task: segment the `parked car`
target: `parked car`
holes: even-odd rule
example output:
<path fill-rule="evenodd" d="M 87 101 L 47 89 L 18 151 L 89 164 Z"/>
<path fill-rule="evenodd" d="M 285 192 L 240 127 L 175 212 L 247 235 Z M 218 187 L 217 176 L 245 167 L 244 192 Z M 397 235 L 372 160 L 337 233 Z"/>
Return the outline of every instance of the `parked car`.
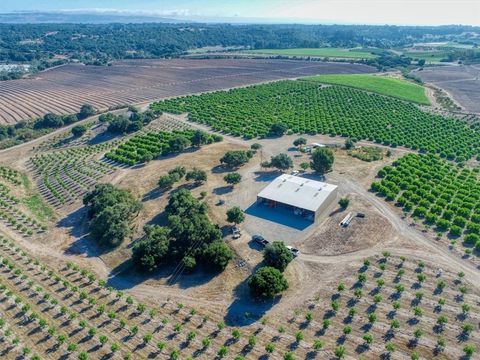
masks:
<path fill-rule="evenodd" d="M 237 239 L 241 237 L 241 234 L 240 229 L 236 228 L 238 227 L 233 227 L 232 230 L 232 235 L 233 239 Z"/>
<path fill-rule="evenodd" d="M 294 248 L 291 246 L 287 246 L 287 249 L 291 252 L 294 257 L 298 257 L 300 253 L 300 251 L 298 249 Z"/>
<path fill-rule="evenodd" d="M 297 170 L 295 170 L 291 172 L 291 175 L 298 175 L 299 173 L 299 171 Z"/>
<path fill-rule="evenodd" d="M 263 246 L 265 246 L 269 244 L 269 241 L 264 238 L 263 236 L 259 235 L 253 235 L 252 238 L 253 241 Z"/>

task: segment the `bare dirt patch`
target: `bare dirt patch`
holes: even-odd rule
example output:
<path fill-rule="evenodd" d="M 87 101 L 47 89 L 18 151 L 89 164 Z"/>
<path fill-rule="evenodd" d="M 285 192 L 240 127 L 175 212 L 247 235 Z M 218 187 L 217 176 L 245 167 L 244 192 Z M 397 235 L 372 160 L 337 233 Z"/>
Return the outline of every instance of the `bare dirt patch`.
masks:
<path fill-rule="evenodd" d="M 478 99 L 480 96 L 480 66 L 476 65 L 463 65 L 459 66 L 442 66 L 427 68 L 421 71 L 414 73 L 424 81 L 435 85 L 445 90 L 465 109 L 470 112 L 476 113 L 480 113 L 480 106 Z"/>
<path fill-rule="evenodd" d="M 330 215 L 309 238 L 299 245 L 304 253 L 308 254 L 323 255 L 335 255 L 367 249 L 379 244 L 386 239 L 394 236 L 394 230 L 390 223 L 371 205 L 363 198 L 354 194 L 349 194 L 351 205 L 344 211 L 334 211 Z M 365 214 L 365 218 L 355 217 L 348 227 L 343 227 L 339 224 L 345 216 L 350 213 L 355 214 L 359 212 Z"/>

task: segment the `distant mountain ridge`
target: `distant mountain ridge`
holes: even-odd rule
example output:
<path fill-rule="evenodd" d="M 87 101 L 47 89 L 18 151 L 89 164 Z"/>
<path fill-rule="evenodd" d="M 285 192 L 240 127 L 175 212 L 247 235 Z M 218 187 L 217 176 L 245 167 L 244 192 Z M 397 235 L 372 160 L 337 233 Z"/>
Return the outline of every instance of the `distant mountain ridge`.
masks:
<path fill-rule="evenodd" d="M 12 24 L 37 23 L 87 23 L 96 24 L 119 23 L 187 23 L 192 21 L 181 19 L 183 20 L 156 16 L 150 16 L 134 14 L 97 13 L 89 12 L 38 12 L 32 11 L 30 12 L 22 12 L 0 13 L 0 23 Z"/>

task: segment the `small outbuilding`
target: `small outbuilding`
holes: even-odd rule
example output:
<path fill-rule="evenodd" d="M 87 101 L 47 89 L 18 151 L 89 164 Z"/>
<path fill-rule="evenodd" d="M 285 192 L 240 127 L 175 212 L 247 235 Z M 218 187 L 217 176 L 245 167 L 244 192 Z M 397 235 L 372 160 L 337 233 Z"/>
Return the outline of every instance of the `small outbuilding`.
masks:
<path fill-rule="evenodd" d="M 257 195 L 257 204 L 265 205 L 271 208 L 282 207 L 291 210 L 295 215 L 304 217 L 311 221 L 316 221 L 323 212 L 337 199 L 338 191 L 338 187 L 335 185 L 291 175 L 283 174 L 275 179 Z"/>

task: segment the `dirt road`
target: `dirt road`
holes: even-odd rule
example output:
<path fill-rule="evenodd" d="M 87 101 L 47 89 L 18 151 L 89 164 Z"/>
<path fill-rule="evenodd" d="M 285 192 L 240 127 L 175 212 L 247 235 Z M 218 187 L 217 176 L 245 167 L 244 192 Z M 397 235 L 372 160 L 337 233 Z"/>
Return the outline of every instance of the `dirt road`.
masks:
<path fill-rule="evenodd" d="M 421 244 L 423 248 L 416 250 L 399 248 L 394 246 L 379 246 L 351 253 L 332 256 L 302 255 L 300 257 L 303 261 L 307 261 L 325 264 L 330 264 L 342 262 L 360 261 L 368 257 L 377 255 L 382 251 L 388 251 L 394 254 L 406 256 L 414 256 L 426 260 L 441 264 L 464 272 L 466 276 L 471 282 L 477 282 L 480 275 L 480 271 L 472 264 L 459 258 L 448 250 L 443 247 L 435 244 L 416 229 L 412 227 L 391 210 L 385 202 L 359 185 L 346 178 L 342 178 L 342 186 L 348 191 L 355 192 L 365 197 L 385 216 L 395 229 L 398 232 L 417 245 Z"/>

